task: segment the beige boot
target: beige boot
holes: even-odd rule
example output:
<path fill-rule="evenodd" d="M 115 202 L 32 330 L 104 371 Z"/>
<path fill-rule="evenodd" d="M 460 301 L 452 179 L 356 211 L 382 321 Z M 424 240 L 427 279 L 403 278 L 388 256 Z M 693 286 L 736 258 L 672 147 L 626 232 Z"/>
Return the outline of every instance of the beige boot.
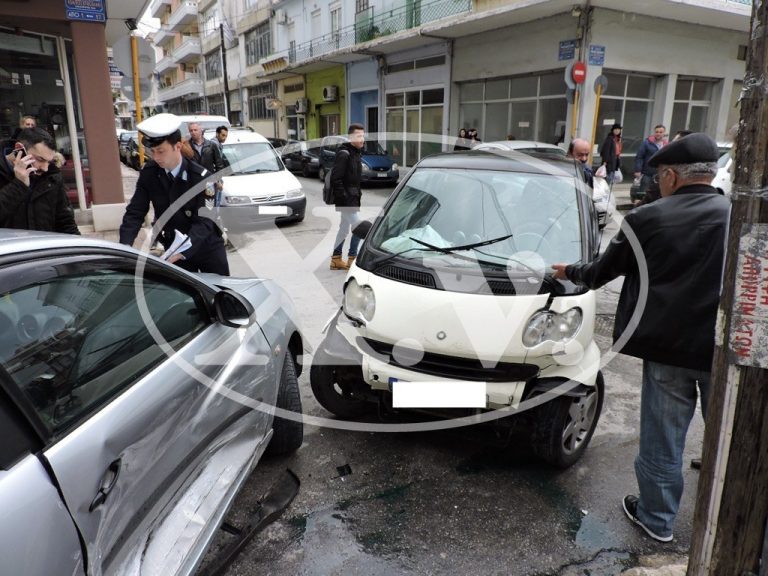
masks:
<path fill-rule="evenodd" d="M 347 260 L 347 267 L 348 269 L 352 267 L 353 263 L 355 262 L 356 256 L 349 256 Z"/>
<path fill-rule="evenodd" d="M 337 255 L 333 255 L 331 259 L 330 266 L 330 270 L 348 270 L 349 266 L 344 261 L 341 256 Z"/>

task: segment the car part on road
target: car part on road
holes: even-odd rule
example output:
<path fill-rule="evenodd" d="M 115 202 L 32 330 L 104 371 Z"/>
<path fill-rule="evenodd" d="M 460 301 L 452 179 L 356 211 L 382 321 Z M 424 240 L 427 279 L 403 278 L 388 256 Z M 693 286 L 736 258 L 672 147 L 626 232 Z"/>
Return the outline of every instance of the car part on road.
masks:
<path fill-rule="evenodd" d="M 268 525 L 278 519 L 290 504 L 298 492 L 300 485 L 300 479 L 288 468 L 282 476 L 277 480 L 268 493 L 261 501 L 258 509 L 249 522 L 242 530 L 232 530 L 231 526 L 226 529 L 230 533 L 234 532 L 238 538 L 225 547 L 222 551 L 209 566 L 200 571 L 199 576 L 216 576 L 223 573 L 226 568 L 233 562 L 237 555 L 254 536 Z"/>

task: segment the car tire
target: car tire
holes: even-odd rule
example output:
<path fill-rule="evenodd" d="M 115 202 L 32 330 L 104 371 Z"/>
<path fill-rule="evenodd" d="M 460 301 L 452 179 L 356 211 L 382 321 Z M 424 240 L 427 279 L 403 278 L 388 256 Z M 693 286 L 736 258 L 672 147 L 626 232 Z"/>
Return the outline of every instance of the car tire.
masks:
<path fill-rule="evenodd" d="M 336 380 L 336 368 L 332 363 L 331 356 L 319 350 L 314 355 L 310 371 L 310 383 L 313 394 L 320 405 L 330 412 L 342 418 L 356 418 L 364 415 L 370 411 L 371 406 L 368 402 L 354 398 L 341 388 Z"/>
<path fill-rule="evenodd" d="M 596 427 L 602 408 L 604 396 L 604 381 L 602 373 L 598 372 L 595 384 L 586 395 L 577 397 L 563 396 L 553 399 L 540 407 L 532 437 L 532 447 L 535 454 L 545 462 L 555 467 L 563 469 L 568 468 L 580 459 L 589 443 Z"/>
<path fill-rule="evenodd" d="M 302 168 L 302 175 L 307 178 L 311 178 L 311 172 L 309 168 L 309 165 L 305 163 Z"/>
<path fill-rule="evenodd" d="M 319 169 L 318 174 L 319 179 L 323 182 L 325 181 L 325 171 L 324 167 L 321 166 Z"/>
<path fill-rule="evenodd" d="M 278 455 L 287 454 L 295 451 L 303 444 L 303 421 L 301 420 L 302 406 L 298 381 L 294 361 L 291 354 L 287 353 L 284 362 L 276 403 L 277 408 L 295 413 L 296 419 L 283 418 L 276 415 L 273 422 L 274 433 L 266 452 L 270 455 Z"/>

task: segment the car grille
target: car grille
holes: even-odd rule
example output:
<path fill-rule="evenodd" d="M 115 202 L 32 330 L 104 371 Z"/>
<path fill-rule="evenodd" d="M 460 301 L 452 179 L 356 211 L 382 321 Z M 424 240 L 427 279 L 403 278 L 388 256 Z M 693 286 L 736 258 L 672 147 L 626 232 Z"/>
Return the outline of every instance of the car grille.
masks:
<path fill-rule="evenodd" d="M 415 271 L 391 265 L 383 268 L 377 272 L 378 275 L 405 283 L 435 289 L 436 283 L 434 278 L 431 273 L 425 272 Z"/>
<path fill-rule="evenodd" d="M 392 355 L 394 345 L 367 338 L 357 337 L 357 345 L 365 349 L 371 349 L 378 354 L 386 357 L 386 362 L 390 365 L 430 375 L 447 378 L 471 381 L 498 382 L 526 381 L 538 375 L 539 367 L 532 364 L 521 364 L 500 362 L 491 367 L 486 367 L 478 359 L 452 357 L 428 352 L 423 353 L 399 347 L 398 357 L 411 357 L 415 360 L 421 358 L 416 363 L 405 365 L 398 362 Z"/>
<path fill-rule="evenodd" d="M 256 204 L 260 203 L 273 201 L 277 201 L 285 199 L 285 194 L 275 194 L 271 195 L 264 195 L 251 198 L 252 203 Z"/>

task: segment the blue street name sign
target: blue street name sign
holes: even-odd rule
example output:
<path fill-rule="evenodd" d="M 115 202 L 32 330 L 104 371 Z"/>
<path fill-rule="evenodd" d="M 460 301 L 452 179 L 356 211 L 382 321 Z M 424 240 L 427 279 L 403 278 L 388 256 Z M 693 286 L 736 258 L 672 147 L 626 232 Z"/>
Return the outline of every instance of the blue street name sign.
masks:
<path fill-rule="evenodd" d="M 577 44 L 577 40 L 574 39 L 570 40 L 559 41 L 559 45 L 558 60 L 561 61 L 574 59 Z"/>
<path fill-rule="evenodd" d="M 104 0 L 65 0 L 66 14 L 68 20 L 99 22 L 106 22 L 106 13 Z"/>
<path fill-rule="evenodd" d="M 588 61 L 589 65 L 603 66 L 605 62 L 605 55 L 606 47 L 599 45 L 590 45 L 589 48 Z"/>

